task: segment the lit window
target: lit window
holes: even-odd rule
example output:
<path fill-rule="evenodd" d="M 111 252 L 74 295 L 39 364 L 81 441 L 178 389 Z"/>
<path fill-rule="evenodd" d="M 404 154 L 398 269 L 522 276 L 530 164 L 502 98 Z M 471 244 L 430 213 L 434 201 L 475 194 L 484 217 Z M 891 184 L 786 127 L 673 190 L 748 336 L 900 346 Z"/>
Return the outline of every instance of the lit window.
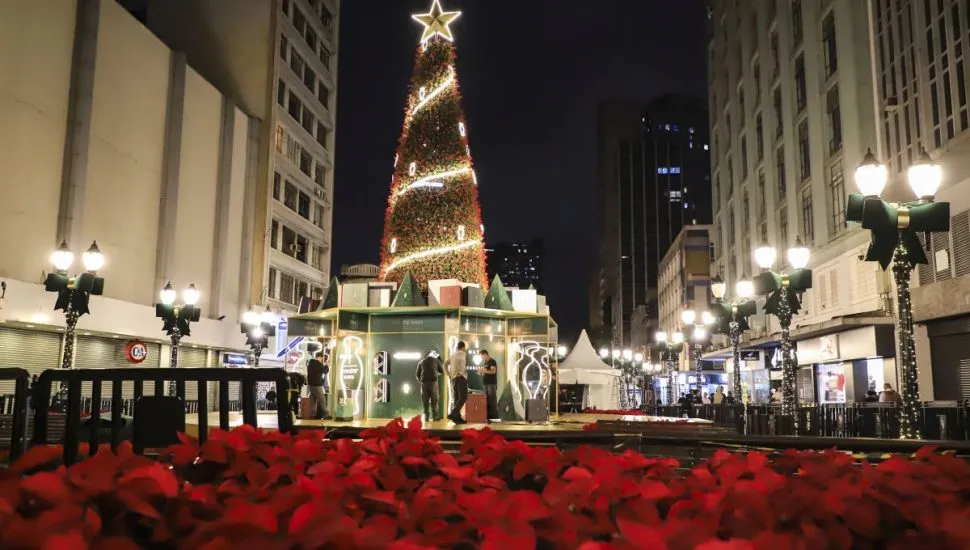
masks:
<path fill-rule="evenodd" d="M 692 127 L 689 128 L 689 133 L 692 134 L 694 133 L 694 128 Z"/>
<path fill-rule="evenodd" d="M 703 148 L 705 151 L 709 150 L 709 148 L 708 144 L 704 144 Z"/>
<path fill-rule="evenodd" d="M 673 124 L 675 125 L 672 125 L 672 130 L 676 132 L 677 131 L 679 131 L 678 125 L 677 124 Z"/>
<path fill-rule="evenodd" d="M 671 128 L 670 124 L 665 124 L 664 127 L 665 130 L 669 131 Z"/>
<path fill-rule="evenodd" d="M 669 169 L 666 167 L 658 167 L 657 169 L 657 173 L 660 174 L 667 174 L 669 173 Z"/>
<path fill-rule="evenodd" d="M 671 174 L 680 174 L 680 167 L 670 167 L 669 172 Z"/>

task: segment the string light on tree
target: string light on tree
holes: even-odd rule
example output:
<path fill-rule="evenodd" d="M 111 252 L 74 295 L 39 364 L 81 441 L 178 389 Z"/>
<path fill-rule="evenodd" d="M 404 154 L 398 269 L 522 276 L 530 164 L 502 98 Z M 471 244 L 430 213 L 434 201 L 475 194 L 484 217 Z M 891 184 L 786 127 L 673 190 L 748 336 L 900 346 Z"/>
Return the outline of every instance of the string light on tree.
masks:
<path fill-rule="evenodd" d="M 458 16 L 458 12 L 445 12 L 439 0 L 433 0 L 429 13 L 414 16 L 422 25 L 421 47 L 417 51 L 405 112 L 405 122 L 396 152 L 400 159 L 407 159 L 400 167 L 395 166 L 386 214 L 381 263 L 381 278 L 400 282 L 408 270 L 421 286 L 434 279 L 454 279 L 487 287 L 484 253 L 483 228 L 478 200 L 477 181 L 467 141 L 467 128 L 461 106 L 455 62 L 454 38 L 448 25 Z"/>

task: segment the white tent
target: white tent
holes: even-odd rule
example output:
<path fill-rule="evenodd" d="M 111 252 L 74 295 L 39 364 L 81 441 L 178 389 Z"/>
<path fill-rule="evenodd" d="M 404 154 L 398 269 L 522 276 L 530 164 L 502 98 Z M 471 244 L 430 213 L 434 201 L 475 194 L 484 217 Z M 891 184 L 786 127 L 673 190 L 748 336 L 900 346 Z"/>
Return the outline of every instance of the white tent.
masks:
<path fill-rule="evenodd" d="M 559 365 L 558 373 L 559 377 L 559 384 L 564 385 L 575 384 L 586 385 L 588 389 L 585 393 L 584 406 L 605 410 L 619 408 L 614 390 L 614 385 L 621 373 L 603 362 L 593 347 L 585 330 L 581 334 L 575 347 Z"/>

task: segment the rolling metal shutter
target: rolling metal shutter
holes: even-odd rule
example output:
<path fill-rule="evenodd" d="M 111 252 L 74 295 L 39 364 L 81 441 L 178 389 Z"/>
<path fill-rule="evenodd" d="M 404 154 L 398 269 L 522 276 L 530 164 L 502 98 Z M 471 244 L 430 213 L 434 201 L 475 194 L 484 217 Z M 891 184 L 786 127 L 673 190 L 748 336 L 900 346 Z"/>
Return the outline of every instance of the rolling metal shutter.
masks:
<path fill-rule="evenodd" d="M 178 364 L 180 368 L 205 368 L 207 360 L 207 351 L 203 349 L 180 347 Z M 199 383 L 190 381 L 185 383 L 185 401 L 195 401 L 198 399 Z"/>
<path fill-rule="evenodd" d="M 60 368 L 60 351 L 63 336 L 59 333 L 34 331 L 3 327 L 0 330 L 0 367 L 7 368 L 23 368 L 27 370 L 33 375 L 40 375 L 45 369 Z M 14 381 L 1 381 L 0 386 L 0 394 L 14 394 Z"/>
<path fill-rule="evenodd" d="M 125 348 L 129 340 L 107 338 L 91 336 L 78 336 L 75 354 L 75 368 L 129 368 L 133 367 L 152 368 L 157 368 L 159 364 L 161 347 L 156 343 L 146 343 L 148 353 L 145 361 L 135 366 L 125 359 Z M 123 399 L 130 399 L 134 397 L 134 383 L 129 381 L 123 384 Z M 102 400 L 110 399 L 112 388 L 112 383 L 102 383 Z M 143 387 L 143 395 L 154 395 L 154 383 L 146 382 Z M 88 398 L 91 394 L 91 383 L 83 383 L 82 388 L 82 395 Z"/>

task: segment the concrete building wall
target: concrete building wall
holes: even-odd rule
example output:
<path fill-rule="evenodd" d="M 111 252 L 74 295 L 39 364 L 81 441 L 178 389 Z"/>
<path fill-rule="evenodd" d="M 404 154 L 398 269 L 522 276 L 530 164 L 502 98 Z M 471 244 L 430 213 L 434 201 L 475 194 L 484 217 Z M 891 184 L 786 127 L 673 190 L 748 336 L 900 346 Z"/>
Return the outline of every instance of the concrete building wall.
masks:
<path fill-rule="evenodd" d="M 51 247 L 57 237 L 58 206 L 60 195 L 71 77 L 71 62 L 75 21 L 75 3 L 68 0 L 39 0 L 31 2 L 0 2 L 0 119 L 4 122 L 0 135 L 0 164 L 3 168 L 3 198 L 0 202 L 0 220 L 11 230 L 0 231 L 0 276 L 40 283 Z"/>
<path fill-rule="evenodd" d="M 0 112 L 10 122 L 0 134 L 0 159 L 13 177 L 4 184 L 4 200 L 0 202 L 0 277 L 6 285 L 6 297 L 0 300 L 0 328 L 58 331 L 64 318 L 52 309 L 54 296 L 42 289 L 42 274 L 51 269 L 49 256 L 63 234 L 77 257 L 74 269 L 80 269 L 80 254 L 96 239 L 108 262 L 99 273 L 106 280 L 104 297 L 92 297 L 91 313 L 80 320 L 79 335 L 142 339 L 148 343 L 165 339 L 153 309 L 162 280 L 170 279 L 178 289 L 194 282 L 202 294 L 203 319 L 195 325 L 186 345 L 228 350 L 243 348 L 237 322 L 252 302 L 240 298 L 241 274 L 251 269 L 242 236 L 249 221 L 243 205 L 252 181 L 252 120 L 119 5 L 110 0 L 49 1 L 0 3 Z"/>

